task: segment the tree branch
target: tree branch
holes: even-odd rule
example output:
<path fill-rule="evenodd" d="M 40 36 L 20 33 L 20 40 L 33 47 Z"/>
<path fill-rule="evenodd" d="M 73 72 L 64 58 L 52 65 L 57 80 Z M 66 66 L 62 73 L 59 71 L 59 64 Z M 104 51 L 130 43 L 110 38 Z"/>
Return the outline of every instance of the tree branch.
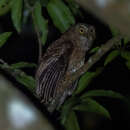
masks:
<path fill-rule="evenodd" d="M 120 36 L 117 36 L 109 40 L 106 44 L 102 45 L 100 49 L 97 51 L 99 52 L 97 52 L 89 58 L 89 59 L 81 68 L 71 75 L 70 76 L 66 76 L 64 81 L 61 83 L 62 89 L 64 92 L 65 88 L 69 87 L 70 83 L 71 84 L 76 80 L 83 74 L 89 70 L 95 63 L 101 59 L 103 55 L 107 53 L 115 44 L 119 44 L 119 43 L 122 38 L 122 36 L 118 35 Z"/>
<path fill-rule="evenodd" d="M 81 68 L 71 75 L 66 75 L 64 79 L 64 80 L 59 83 L 60 87 L 60 89 L 58 89 L 58 92 L 55 98 L 48 107 L 48 111 L 52 112 L 56 109 L 55 108 L 59 109 L 59 108 L 63 102 L 61 100 L 59 103 L 59 99 L 63 99 L 61 98 L 65 99 L 64 91 L 65 92 L 66 92 L 74 81 L 76 81 L 79 77 L 90 69 L 95 63 L 101 59 L 103 55 L 107 53 L 114 45 L 119 44 L 119 43 L 122 38 L 122 36 L 118 35 L 120 36 L 116 36 L 108 41 L 106 44 L 102 45 L 100 49 L 93 55 L 89 58 L 89 59 Z"/>

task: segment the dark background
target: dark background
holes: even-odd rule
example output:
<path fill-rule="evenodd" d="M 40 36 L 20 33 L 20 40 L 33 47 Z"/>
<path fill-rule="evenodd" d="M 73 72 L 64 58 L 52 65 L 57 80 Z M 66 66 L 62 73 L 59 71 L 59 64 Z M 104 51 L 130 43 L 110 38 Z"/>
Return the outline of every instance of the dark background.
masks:
<path fill-rule="evenodd" d="M 6 15 L 1 17 L 0 18 L 0 33 L 4 32 L 9 31 L 13 32 L 12 36 L 9 39 L 5 45 L 1 48 L 0 49 L 0 58 L 2 59 L 9 64 L 18 62 L 20 61 L 33 62 L 37 64 L 38 58 L 38 46 L 36 34 L 34 32 L 30 17 L 27 24 L 23 26 L 23 28 L 21 34 L 17 34 L 15 30 L 11 21 L 10 15 Z M 109 110 L 110 114 L 111 114 L 112 120 L 108 120 L 104 118 L 102 118 L 97 115 L 92 114 L 88 113 L 77 113 L 79 118 L 80 122 L 81 129 L 86 130 L 84 129 L 93 130 L 99 129 L 102 130 L 118 129 L 118 128 L 122 129 L 126 129 L 129 125 L 129 105 L 127 105 L 119 100 L 104 98 L 96 98 L 97 102 L 98 101 Z M 129 71 L 127 68 L 124 63 L 125 63 L 124 60 L 119 57 L 114 60 L 114 61 L 107 65 L 101 74 L 93 80 L 93 81 L 89 86 L 86 91 L 90 89 L 101 89 L 112 90 L 116 91 L 120 93 L 128 98 L 130 98 L 130 83 L 129 85 L 130 75 Z M 112 37 L 111 31 L 110 31 L 108 26 L 103 23 L 98 19 L 89 13 L 85 13 L 83 10 L 84 18 L 77 17 L 76 19 L 77 23 L 81 22 L 89 24 L 94 25 L 96 29 L 96 33 L 97 37 L 95 41 L 94 46 L 103 44 Z M 43 52 L 44 52 L 49 44 L 53 41 L 57 39 L 61 35 L 58 30 L 54 27 L 50 19 L 49 21 L 49 34 L 46 46 L 44 47 Z M 25 90 L 23 86 L 18 83 L 11 77 L 2 71 L 0 71 L 2 73 L 8 78 L 13 81 L 16 87 L 20 85 L 20 90 L 24 92 L 29 98 L 34 99 L 29 92 Z M 32 69 L 28 68 L 30 69 L 24 69 L 25 72 L 34 76 L 36 70 Z M 103 65 L 104 60 L 103 60 L 105 56 L 95 65 Z M 31 100 L 35 102 L 37 101 L 33 100 Z"/>

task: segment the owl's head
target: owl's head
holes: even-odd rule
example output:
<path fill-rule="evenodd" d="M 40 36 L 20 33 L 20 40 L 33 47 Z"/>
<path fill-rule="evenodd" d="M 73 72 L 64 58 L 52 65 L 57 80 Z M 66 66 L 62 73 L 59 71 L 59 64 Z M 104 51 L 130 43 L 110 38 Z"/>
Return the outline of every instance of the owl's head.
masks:
<path fill-rule="evenodd" d="M 79 41 L 76 43 L 80 45 L 78 46 L 82 47 L 80 48 L 86 51 L 89 50 L 92 45 L 93 41 L 94 41 L 96 36 L 94 27 L 90 25 L 79 23 L 81 24 L 78 24 L 71 28 L 73 29 L 70 31 L 74 33 L 71 34 L 72 36 L 75 40 L 75 41 Z"/>

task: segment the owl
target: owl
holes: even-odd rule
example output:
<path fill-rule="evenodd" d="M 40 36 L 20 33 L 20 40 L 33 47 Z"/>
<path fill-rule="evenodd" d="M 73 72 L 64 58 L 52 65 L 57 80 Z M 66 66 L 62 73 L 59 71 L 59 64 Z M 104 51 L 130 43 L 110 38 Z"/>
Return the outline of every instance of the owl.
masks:
<path fill-rule="evenodd" d="M 93 26 L 80 23 L 78 24 L 73 26 L 66 32 L 57 40 L 50 45 L 43 56 L 36 72 L 36 80 L 37 84 L 36 89 L 36 94 L 43 104 L 47 107 L 48 111 L 52 112 L 53 111 L 63 103 L 67 97 L 71 95 L 76 88 L 77 87 L 78 79 L 67 87 L 63 89 L 61 85 L 60 86 L 60 82 L 64 80 L 65 76 L 69 76 L 75 72 L 81 67 L 84 65 L 86 52 L 90 49 L 95 38 L 95 30 Z"/>

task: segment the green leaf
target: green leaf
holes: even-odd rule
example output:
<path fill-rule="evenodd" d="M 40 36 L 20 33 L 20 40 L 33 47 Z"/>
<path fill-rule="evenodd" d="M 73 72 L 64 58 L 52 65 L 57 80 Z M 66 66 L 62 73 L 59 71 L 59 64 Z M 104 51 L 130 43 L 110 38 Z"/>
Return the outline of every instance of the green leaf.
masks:
<path fill-rule="evenodd" d="M 21 30 L 21 25 L 22 15 L 23 1 L 24 0 L 12 0 L 12 4 L 11 8 L 12 8 L 11 12 L 11 16 L 14 26 L 19 33 Z"/>
<path fill-rule="evenodd" d="M 80 79 L 78 85 L 78 87 L 74 93 L 74 94 L 78 94 L 84 90 L 89 84 L 92 80 L 95 75 L 95 73 L 93 72 L 86 72 Z"/>
<path fill-rule="evenodd" d="M 119 56 L 120 52 L 119 50 L 115 50 L 110 53 L 108 55 L 105 60 L 104 65 L 105 66 L 113 60 L 118 56 Z"/>
<path fill-rule="evenodd" d="M 77 117 L 74 111 L 71 111 L 67 120 L 66 125 L 65 123 L 66 130 L 80 130 L 80 128 L 78 122 Z"/>
<path fill-rule="evenodd" d="M 66 101 L 62 107 L 61 118 L 61 122 L 64 126 L 67 120 L 71 110 L 74 105 L 78 103 L 79 100 L 74 97 L 69 98 L 67 101 Z"/>
<path fill-rule="evenodd" d="M 31 92 L 34 92 L 35 91 L 36 83 L 35 79 L 31 76 L 30 76 L 23 72 L 20 73 L 16 75 L 14 75 L 15 79 L 20 83 L 27 87 Z"/>
<path fill-rule="evenodd" d="M 11 36 L 12 32 L 7 32 L 0 34 L 0 47 L 2 47 L 6 42 L 10 36 Z"/>
<path fill-rule="evenodd" d="M 74 93 L 74 95 L 77 94 L 81 93 L 85 88 L 86 90 L 86 88 L 95 77 L 101 73 L 103 69 L 102 68 L 98 68 L 95 72 L 87 72 L 80 78 L 77 89 L 76 90 Z"/>
<path fill-rule="evenodd" d="M 128 37 L 124 37 L 124 45 L 128 45 L 127 44 L 130 40 Z"/>
<path fill-rule="evenodd" d="M 33 93 L 34 93 L 36 85 L 36 83 L 35 79 L 31 76 L 27 75 L 26 73 L 19 69 L 14 69 L 6 63 L 4 61 L 3 64 L 0 64 L 0 68 L 2 69 L 14 77 L 18 82 L 22 84 Z"/>
<path fill-rule="evenodd" d="M 10 10 L 11 4 L 10 0 L 0 0 L 0 16 L 4 15 L 5 14 Z"/>
<path fill-rule="evenodd" d="M 13 69 L 19 69 L 27 67 L 32 67 L 30 68 L 35 67 L 36 67 L 36 64 L 32 63 L 22 62 L 17 62 L 19 63 L 11 64 L 10 68 L 11 67 Z"/>
<path fill-rule="evenodd" d="M 129 59 L 126 63 L 127 68 L 130 70 L 130 61 Z"/>
<path fill-rule="evenodd" d="M 62 2 L 64 1 L 58 0 L 50 0 L 50 1 L 47 6 L 47 9 L 49 14 L 52 19 L 54 24 L 60 31 L 60 32 L 64 33 L 63 32 L 67 31 L 67 30 L 71 25 L 75 24 L 75 20 L 71 12 L 67 6 Z"/>
<path fill-rule="evenodd" d="M 107 97 L 120 99 L 125 99 L 125 97 L 120 94 L 120 93 L 109 90 L 91 90 L 81 96 L 80 99 L 84 99 L 88 97 L 96 97 L 94 96 L 100 97 L 98 96 Z"/>
<path fill-rule="evenodd" d="M 113 36 L 116 36 L 120 34 L 120 31 L 116 28 L 112 26 L 110 26 L 110 30 L 111 30 Z"/>
<path fill-rule="evenodd" d="M 40 40 L 41 40 L 43 45 L 45 45 L 46 39 L 47 41 L 48 29 L 47 20 L 45 20 L 45 19 L 42 15 L 42 10 L 41 6 L 39 2 L 36 2 L 34 7 L 33 16 L 33 21 L 36 28 L 40 35 Z"/>
<path fill-rule="evenodd" d="M 69 7 L 74 15 L 77 16 L 83 17 L 82 12 L 81 14 L 80 6 L 73 0 L 68 0 L 66 1 Z"/>
<path fill-rule="evenodd" d="M 105 108 L 94 100 L 90 98 L 86 98 L 85 101 L 84 101 L 79 105 L 78 105 L 73 108 L 74 110 L 83 111 L 89 112 L 93 113 L 98 114 L 107 118 L 111 119 L 111 117 L 107 109 Z"/>
<path fill-rule="evenodd" d="M 127 60 L 130 60 L 130 51 L 128 51 L 124 50 L 126 51 L 121 51 L 121 57 Z"/>
<path fill-rule="evenodd" d="M 97 52 L 100 48 L 101 47 L 94 47 L 96 48 L 92 48 L 89 53 L 91 53 L 89 54 L 93 53 Z"/>

